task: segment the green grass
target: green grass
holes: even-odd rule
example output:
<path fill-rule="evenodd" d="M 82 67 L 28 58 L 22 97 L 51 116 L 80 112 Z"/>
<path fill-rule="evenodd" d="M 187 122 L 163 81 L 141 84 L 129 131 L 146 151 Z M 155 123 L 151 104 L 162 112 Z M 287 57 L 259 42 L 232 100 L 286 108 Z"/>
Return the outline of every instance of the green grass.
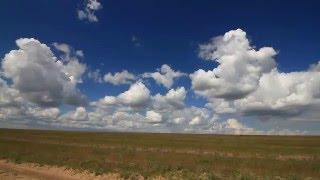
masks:
<path fill-rule="evenodd" d="M 65 166 L 72 168 L 89 170 L 98 174 L 112 172 L 120 173 L 124 178 L 139 174 L 147 178 L 160 175 L 167 178 L 188 179 L 274 179 L 278 178 L 293 179 L 300 179 L 311 178 L 316 179 L 320 177 L 320 137 L 316 136 L 242 136 L 208 135 L 166 134 L 131 133 L 66 132 L 58 131 L 16 130 L 0 129 L 0 158 L 7 159 L 17 162 L 29 162 L 52 165 Z"/>

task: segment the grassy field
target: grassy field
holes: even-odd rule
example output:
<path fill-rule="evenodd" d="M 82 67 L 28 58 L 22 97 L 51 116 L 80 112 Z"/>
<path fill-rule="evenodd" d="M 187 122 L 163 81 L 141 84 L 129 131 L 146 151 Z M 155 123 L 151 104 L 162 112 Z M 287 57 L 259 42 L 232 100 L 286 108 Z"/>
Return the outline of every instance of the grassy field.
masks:
<path fill-rule="evenodd" d="M 242 136 L 208 135 L 164 134 L 130 133 L 65 132 L 59 131 L 17 130 L 0 129 L 0 159 L 9 159 L 15 162 L 29 162 L 70 167 L 76 169 L 88 170 L 98 174 L 112 172 L 120 173 L 125 179 L 139 174 L 148 179 L 159 175 L 171 179 L 282 179 L 320 179 L 320 137 L 312 136 Z"/>

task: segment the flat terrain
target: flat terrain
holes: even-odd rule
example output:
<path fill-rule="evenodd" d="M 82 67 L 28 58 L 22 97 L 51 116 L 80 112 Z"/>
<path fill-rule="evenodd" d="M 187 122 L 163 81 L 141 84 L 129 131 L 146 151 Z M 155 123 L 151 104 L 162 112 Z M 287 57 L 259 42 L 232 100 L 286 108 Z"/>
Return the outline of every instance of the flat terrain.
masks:
<path fill-rule="evenodd" d="M 132 133 L 112 133 L 45 131 L 33 130 L 16 130 L 0 129 L 0 159 L 5 159 L 17 163 L 36 163 L 40 165 L 47 165 L 71 168 L 75 170 L 85 170 L 97 174 L 118 174 L 122 177 L 134 179 L 138 177 L 153 178 L 160 176 L 164 178 L 174 179 L 320 179 L 320 136 L 242 136 L 208 135 L 164 134 Z"/>

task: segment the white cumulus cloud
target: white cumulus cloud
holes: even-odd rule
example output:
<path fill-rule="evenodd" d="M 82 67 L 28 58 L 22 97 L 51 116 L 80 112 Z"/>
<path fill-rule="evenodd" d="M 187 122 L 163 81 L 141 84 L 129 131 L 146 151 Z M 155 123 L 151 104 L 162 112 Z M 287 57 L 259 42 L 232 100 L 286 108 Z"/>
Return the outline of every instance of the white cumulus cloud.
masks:
<path fill-rule="evenodd" d="M 81 82 L 81 77 L 87 67 L 83 64 L 81 64 L 75 57 L 73 60 L 67 61 L 59 60 L 53 53 L 49 47 L 45 44 L 43 44 L 37 40 L 32 38 L 22 38 L 15 41 L 19 49 L 17 50 L 12 50 L 6 54 L 2 62 L 2 70 L 5 77 L 12 80 L 12 87 L 20 92 L 21 95 L 28 100 L 41 106 L 57 106 L 64 102 L 68 104 L 80 104 L 85 102 L 85 98 L 76 87 L 77 83 Z"/>
<path fill-rule="evenodd" d="M 219 36 L 211 39 L 209 43 L 199 45 L 199 57 L 208 60 L 216 61 L 219 65 L 214 70 L 205 71 L 201 69 L 190 75 L 192 82 L 192 87 L 198 94 L 209 97 L 218 97 L 228 99 L 237 99 L 245 96 L 252 92 L 257 88 L 259 80 L 263 73 L 270 72 L 275 66 L 274 56 L 276 55 L 276 51 L 270 47 L 263 47 L 257 50 L 255 50 L 253 46 L 251 46 L 245 32 L 240 29 L 232 30 L 226 33 L 222 36 Z"/>
<path fill-rule="evenodd" d="M 149 121 L 151 123 L 160 123 L 162 120 L 162 115 L 154 111 L 147 111 L 146 113 L 146 117 Z"/>
<path fill-rule="evenodd" d="M 145 78 L 153 78 L 157 83 L 162 85 L 166 87 L 167 88 L 171 88 L 174 82 L 174 80 L 178 78 L 186 75 L 186 74 L 179 71 L 174 71 L 169 65 L 165 64 L 163 65 L 162 65 L 160 69 L 159 68 L 156 72 L 148 73 L 144 73 L 142 76 Z"/>
<path fill-rule="evenodd" d="M 163 96 L 164 95 L 156 94 L 153 98 L 154 102 L 153 103 L 153 107 L 156 109 L 164 109 L 168 108 L 173 109 L 180 109 L 184 107 L 184 102 L 187 93 L 184 87 L 180 87 L 176 89 L 170 89 L 167 93 L 167 94 Z"/>
<path fill-rule="evenodd" d="M 136 82 L 138 83 L 133 84 L 128 90 L 122 93 L 118 96 L 118 99 L 124 104 L 128 105 L 132 107 L 138 107 L 145 106 L 148 102 L 150 98 L 150 92 L 148 88 L 141 82 Z"/>
<path fill-rule="evenodd" d="M 114 85 L 129 84 L 131 84 L 135 79 L 136 81 L 136 76 L 134 74 L 130 73 L 126 70 L 121 71 L 123 72 L 117 72 L 113 74 L 112 73 L 108 73 L 104 75 L 104 81 L 110 83 Z"/>
<path fill-rule="evenodd" d="M 276 51 L 271 47 L 263 47 L 256 51 L 248 40 L 244 31 L 238 29 L 229 31 L 222 36 L 212 38 L 209 43 L 200 45 L 199 52 L 199 57 L 204 59 L 217 61 L 220 64 L 212 70 L 207 71 L 200 69 L 190 75 L 192 82 L 192 89 L 198 94 L 205 97 L 209 102 L 206 106 L 212 108 L 215 112 L 220 114 L 233 113 L 239 113 L 245 116 L 256 116 L 260 119 L 279 118 L 288 120 L 291 119 L 309 121 L 315 121 L 320 117 L 316 111 L 320 106 L 320 80 L 319 63 L 310 66 L 310 68 L 304 71 L 292 72 L 282 72 L 276 67 L 275 59 Z"/>
<path fill-rule="evenodd" d="M 242 99 L 235 101 L 235 107 L 241 111 L 250 114 L 258 115 L 263 116 L 277 115 L 282 116 L 294 116 L 309 110 L 313 106 L 320 106 L 320 72 L 314 71 L 308 71 L 285 73 L 281 73 L 276 70 L 271 72 L 262 76 L 259 82 L 259 85 L 257 90 L 246 97 Z"/>

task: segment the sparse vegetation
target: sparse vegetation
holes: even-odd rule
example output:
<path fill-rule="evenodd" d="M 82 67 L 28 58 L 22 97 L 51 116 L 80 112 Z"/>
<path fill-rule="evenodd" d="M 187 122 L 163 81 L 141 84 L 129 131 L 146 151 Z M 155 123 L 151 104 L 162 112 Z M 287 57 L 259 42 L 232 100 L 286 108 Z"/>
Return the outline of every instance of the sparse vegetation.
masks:
<path fill-rule="evenodd" d="M 320 137 L 314 136 L 243 136 L 209 135 L 165 134 L 131 133 L 72 132 L 28 130 L 16 130 L 0 129 L 0 158 L 11 160 L 18 163 L 23 162 L 31 162 L 35 163 L 71 167 L 69 168 L 88 170 L 99 174 L 111 172 L 119 173 L 126 178 L 130 178 L 142 175 L 147 178 L 160 176 L 165 178 L 174 179 L 294 179 L 316 179 L 320 177 Z"/>

